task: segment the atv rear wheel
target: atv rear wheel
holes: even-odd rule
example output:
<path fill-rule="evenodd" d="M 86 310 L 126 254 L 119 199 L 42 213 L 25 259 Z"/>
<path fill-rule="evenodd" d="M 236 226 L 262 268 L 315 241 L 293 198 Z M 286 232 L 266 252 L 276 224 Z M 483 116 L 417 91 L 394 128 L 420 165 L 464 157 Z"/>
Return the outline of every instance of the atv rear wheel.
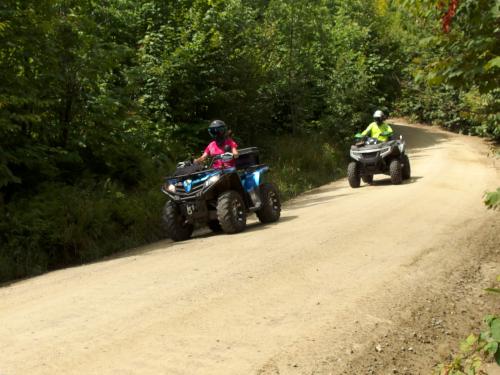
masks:
<path fill-rule="evenodd" d="M 260 194 L 262 205 L 260 209 L 256 213 L 257 216 L 261 223 L 269 223 L 278 221 L 280 217 L 281 205 L 278 191 L 274 185 L 270 183 L 265 183 L 260 186 Z"/>
<path fill-rule="evenodd" d="M 371 184 L 373 183 L 373 177 L 375 176 L 371 175 L 366 175 L 361 177 L 364 183 Z"/>
<path fill-rule="evenodd" d="M 403 178 L 401 162 L 398 158 L 396 158 L 391 161 L 389 166 L 390 176 L 392 184 L 401 184 Z"/>
<path fill-rule="evenodd" d="M 359 165 L 355 161 L 351 161 L 348 165 L 347 171 L 347 175 L 349 183 L 352 188 L 358 188 L 360 185 L 360 174 Z"/>
<path fill-rule="evenodd" d="M 402 176 L 404 180 L 410 179 L 411 175 L 411 171 L 410 162 L 408 157 L 405 153 L 402 158 L 403 163 L 402 172 Z"/>
<path fill-rule="evenodd" d="M 239 193 L 233 190 L 229 190 L 221 194 L 218 199 L 217 206 L 217 217 L 223 231 L 230 234 L 240 232 L 246 228 L 246 211 L 243 199 Z"/>
<path fill-rule="evenodd" d="M 164 226 L 170 238 L 175 241 L 182 241 L 190 238 L 192 234 L 193 230 L 193 225 L 187 222 L 185 218 L 181 213 L 178 206 L 172 201 L 168 201 L 165 205 L 162 217 L 163 219 Z"/>
<path fill-rule="evenodd" d="M 215 233 L 219 233 L 222 232 L 222 228 L 218 220 L 214 219 L 216 220 L 212 220 L 208 221 L 208 226 L 211 230 L 211 231 Z"/>

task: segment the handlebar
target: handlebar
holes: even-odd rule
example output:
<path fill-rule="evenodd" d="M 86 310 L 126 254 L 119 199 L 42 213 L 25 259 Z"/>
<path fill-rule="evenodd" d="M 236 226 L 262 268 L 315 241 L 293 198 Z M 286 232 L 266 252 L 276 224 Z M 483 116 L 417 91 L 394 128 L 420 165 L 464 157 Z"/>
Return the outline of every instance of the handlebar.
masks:
<path fill-rule="evenodd" d="M 227 152 L 222 154 L 214 156 L 212 159 L 213 161 L 218 160 L 229 161 L 233 159 L 234 159 L 234 155 L 230 152 Z"/>
<path fill-rule="evenodd" d="M 225 153 L 218 155 L 217 155 L 213 157 L 211 162 L 209 168 L 212 168 L 215 161 L 217 160 L 221 160 L 224 162 L 228 162 L 234 159 L 234 157 L 233 153 L 229 152 L 225 152 Z"/>

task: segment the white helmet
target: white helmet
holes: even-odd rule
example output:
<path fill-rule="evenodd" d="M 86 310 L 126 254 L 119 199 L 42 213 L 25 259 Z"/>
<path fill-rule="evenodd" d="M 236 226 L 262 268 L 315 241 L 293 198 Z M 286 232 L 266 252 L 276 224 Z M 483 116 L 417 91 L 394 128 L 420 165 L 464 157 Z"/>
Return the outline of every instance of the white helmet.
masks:
<path fill-rule="evenodd" d="M 383 119 L 384 117 L 384 113 L 380 110 L 376 110 L 373 115 L 373 118 L 378 118 Z"/>

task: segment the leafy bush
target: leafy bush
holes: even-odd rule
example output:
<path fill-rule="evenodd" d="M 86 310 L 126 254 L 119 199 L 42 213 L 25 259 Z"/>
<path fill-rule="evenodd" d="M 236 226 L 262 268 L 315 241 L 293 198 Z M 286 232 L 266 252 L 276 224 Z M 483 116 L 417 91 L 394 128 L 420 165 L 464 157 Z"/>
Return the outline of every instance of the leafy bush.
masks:
<path fill-rule="evenodd" d="M 396 105 L 397 112 L 401 115 L 407 116 L 420 122 L 436 124 L 452 131 L 491 138 L 500 142 L 500 117 L 498 110 L 500 103 L 500 90 L 486 94 L 482 94 L 476 89 L 465 92 L 448 87 L 434 87 L 421 83 L 407 82 L 402 91 L 402 96 L 398 101 Z"/>
<path fill-rule="evenodd" d="M 484 203 L 489 207 L 487 208 L 496 209 L 500 207 L 500 188 L 496 188 L 498 189 L 494 192 L 488 192 L 486 193 L 484 199 Z"/>
<path fill-rule="evenodd" d="M 499 79 L 500 60 L 498 53 L 499 30 L 496 26 L 500 18 L 499 6 L 498 2 L 486 0 L 437 1 L 435 0 L 404 0 L 395 13 L 404 21 L 399 24 L 401 32 L 407 43 L 403 47 L 407 61 L 401 101 L 398 106 L 402 114 L 411 116 L 421 121 L 438 124 L 451 130 L 488 137 L 500 141 L 500 100 Z"/>
<path fill-rule="evenodd" d="M 454 356 L 451 362 L 447 364 L 443 364 L 436 366 L 435 375 L 477 375 L 486 374 L 482 369 L 484 362 L 493 359 L 500 365 L 500 317 L 491 315 L 485 318 L 486 329 L 478 335 L 470 334 L 460 345 L 460 353 Z"/>

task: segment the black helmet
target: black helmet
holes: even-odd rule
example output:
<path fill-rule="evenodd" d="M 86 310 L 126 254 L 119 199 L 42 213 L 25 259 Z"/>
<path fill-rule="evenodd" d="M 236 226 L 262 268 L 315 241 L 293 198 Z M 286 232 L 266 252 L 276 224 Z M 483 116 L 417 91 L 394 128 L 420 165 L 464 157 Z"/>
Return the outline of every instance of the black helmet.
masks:
<path fill-rule="evenodd" d="M 213 139 L 219 139 L 223 138 L 226 134 L 226 124 L 221 120 L 214 120 L 209 126 L 208 131 L 210 135 Z"/>

